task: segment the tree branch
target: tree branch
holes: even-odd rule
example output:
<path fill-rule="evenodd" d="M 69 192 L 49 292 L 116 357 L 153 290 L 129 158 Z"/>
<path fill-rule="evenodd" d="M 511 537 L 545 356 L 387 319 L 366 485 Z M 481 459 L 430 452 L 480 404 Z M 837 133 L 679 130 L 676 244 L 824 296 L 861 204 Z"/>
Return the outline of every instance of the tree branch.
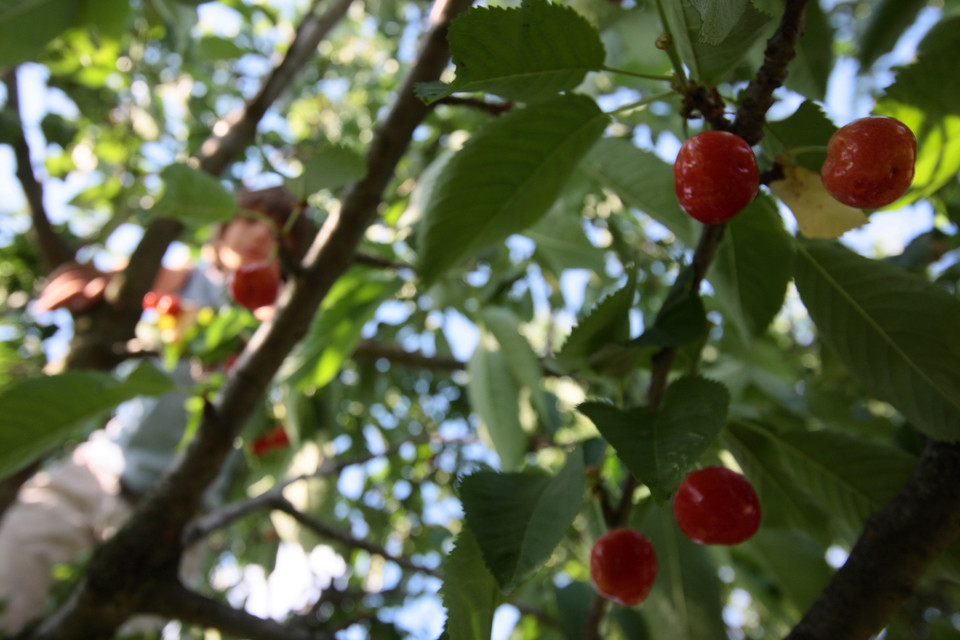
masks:
<path fill-rule="evenodd" d="M 273 620 L 261 618 L 204 595 L 188 590 L 178 582 L 164 582 L 153 589 L 145 613 L 157 614 L 166 618 L 177 619 L 184 623 L 204 628 L 214 628 L 230 636 L 252 640 L 328 640 L 333 637 L 333 633 L 314 631 L 299 625 L 282 624 Z"/>
<path fill-rule="evenodd" d="M 322 537 L 339 542 L 344 545 L 353 548 L 361 549 L 395 563 L 399 566 L 408 570 L 434 576 L 438 575 L 435 570 L 418 565 L 406 558 L 392 554 L 381 546 L 368 541 L 359 539 L 329 525 L 319 519 L 304 513 L 296 508 L 293 504 L 281 496 L 273 500 L 273 507 L 291 516 L 298 522 Z"/>
<path fill-rule="evenodd" d="M 777 29 L 768 42 L 764 55 L 764 61 L 758 72 L 746 89 L 745 96 L 737 112 L 733 130 L 751 145 L 757 144 L 762 137 L 767 112 L 774 102 L 773 94 L 784 82 L 789 64 L 795 56 L 797 43 L 804 30 L 804 14 L 808 0 L 786 0 L 784 11 Z"/>
<path fill-rule="evenodd" d="M 927 447 L 911 477 L 895 498 L 869 520 L 845 563 L 785 640 L 866 640 L 882 629 L 891 615 L 914 591 L 925 570 L 951 544 L 960 539 L 960 445 L 933 441 Z"/>
<path fill-rule="evenodd" d="M 429 356 L 417 351 L 409 351 L 396 344 L 389 344 L 373 340 L 364 340 L 359 343 L 354 351 L 353 357 L 370 360 L 383 358 L 394 364 L 427 369 L 453 371 L 466 369 L 466 363 L 454 357 L 436 356 Z"/>
<path fill-rule="evenodd" d="M 73 252 L 54 230 L 46 213 L 44 202 L 43 185 L 37 179 L 33 171 L 29 146 L 21 126 L 19 133 L 13 143 L 13 148 L 17 166 L 16 174 L 28 204 L 32 219 L 31 231 L 37 242 L 42 260 L 48 270 L 73 259 Z M 7 92 L 7 105 L 22 123 L 17 73 L 17 69 L 13 68 L 6 73 L 4 80 Z"/>

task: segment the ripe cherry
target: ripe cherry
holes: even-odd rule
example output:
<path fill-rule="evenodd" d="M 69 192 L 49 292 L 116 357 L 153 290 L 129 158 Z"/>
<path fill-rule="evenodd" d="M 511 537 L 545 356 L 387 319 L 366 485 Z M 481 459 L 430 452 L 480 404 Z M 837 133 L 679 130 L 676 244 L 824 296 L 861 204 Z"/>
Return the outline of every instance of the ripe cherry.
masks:
<path fill-rule="evenodd" d="M 244 265 L 230 275 L 228 286 L 230 295 L 237 303 L 252 310 L 271 304 L 276 300 L 280 286 L 280 275 L 279 266 L 276 261 L 260 261 Z"/>
<path fill-rule="evenodd" d="M 692 217 L 706 224 L 717 224 L 727 221 L 746 207 L 756 195 L 759 185 L 759 173 L 755 155 L 744 139 L 732 133 L 723 131 L 704 131 L 693 136 L 683 143 L 674 164 L 674 178 L 676 195 L 683 210 Z"/>
<path fill-rule="evenodd" d="M 591 551 L 590 561 L 591 579 L 598 593 L 611 600 L 627 606 L 632 606 L 641 602 L 647 597 L 656 576 L 658 568 L 656 556 L 652 545 L 648 538 L 634 530 L 626 528 L 617 528 L 611 530 L 596 540 Z"/>
<path fill-rule="evenodd" d="M 179 317 L 182 312 L 182 307 L 179 296 L 175 294 L 161 294 L 157 299 L 154 307 L 159 315 L 169 315 L 175 317 Z"/>
<path fill-rule="evenodd" d="M 256 456 L 261 457 L 272 451 L 287 448 L 290 443 L 289 437 L 284 427 L 278 424 L 274 426 L 268 431 L 257 436 L 251 443 L 251 452 Z"/>
<path fill-rule="evenodd" d="M 159 300 L 161 294 L 155 290 L 147 291 L 142 300 L 142 310 L 155 309 Z"/>
<path fill-rule="evenodd" d="M 688 474 L 677 490 L 673 499 L 673 511 L 678 526 L 693 541 L 704 544 L 732 545 L 741 543 L 754 535 L 759 527 L 761 516 L 760 504 L 753 487 L 745 477 L 723 466 L 711 466 Z"/>
<path fill-rule="evenodd" d="M 913 180 L 917 146 L 916 138 L 909 128 L 897 119 L 886 116 L 869 116 L 854 121 L 838 129 L 830 138 L 827 148 L 827 158 L 821 169 L 821 179 L 828 192 L 838 201 L 851 207 L 870 209 L 882 207 L 893 202 L 905 193 Z"/>

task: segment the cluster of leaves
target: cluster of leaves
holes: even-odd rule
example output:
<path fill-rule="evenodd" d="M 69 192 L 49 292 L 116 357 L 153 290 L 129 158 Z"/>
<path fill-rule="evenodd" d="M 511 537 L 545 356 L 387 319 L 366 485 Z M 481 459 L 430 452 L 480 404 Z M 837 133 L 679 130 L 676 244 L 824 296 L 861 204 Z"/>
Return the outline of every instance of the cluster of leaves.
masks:
<path fill-rule="evenodd" d="M 489 639 L 496 610 L 507 602 L 523 612 L 516 638 L 575 638 L 598 628 L 585 560 L 593 540 L 619 516 L 649 536 L 661 557 L 662 573 L 643 607 L 612 609 L 602 629 L 609 638 L 711 638 L 733 633 L 786 634 L 829 581 L 828 548 L 849 549 L 869 516 L 883 507 L 907 479 L 926 440 L 960 441 L 960 345 L 954 329 L 960 313 L 955 268 L 929 283 L 927 268 L 957 242 L 951 231 L 937 230 L 886 262 L 862 256 L 830 240 L 868 219 L 825 203 L 813 181 L 823 154 L 799 150 L 826 143 L 835 128 L 821 106 L 844 43 L 868 80 L 927 2 L 880 0 L 864 20 L 852 5 L 810 3 L 782 98 L 797 107 L 764 126 L 757 156 L 770 185 L 726 227 L 702 286 L 693 261 L 702 229 L 677 206 L 666 149 L 705 123 L 685 118 L 699 87 L 716 87 L 728 114 L 741 105 L 784 8 L 781 0 L 645 0 L 626 7 L 600 0 L 528 1 L 473 9 L 453 22 L 448 35 L 455 71 L 446 81 L 418 85 L 418 96 L 434 107 L 393 177 L 380 216 L 358 249 L 400 270 L 355 265 L 327 293 L 304 340 L 288 355 L 243 437 L 249 441 L 280 419 L 292 438 L 291 448 L 245 459 L 230 497 L 239 503 L 306 473 L 283 494 L 301 518 L 275 508 L 213 532 L 214 570 L 224 559 L 271 570 L 280 540 L 311 550 L 324 543 L 345 559 L 347 569 L 306 613 L 328 631 L 352 627 L 368 637 L 404 637 L 401 607 L 439 584 L 450 640 Z M 150 0 L 107 15 L 99 2 L 10 3 L 0 32 L 0 65 L 43 59 L 51 86 L 70 104 L 42 119 L 48 181 L 84 174 L 89 185 L 72 200 L 72 233 L 95 250 L 121 225 L 172 215 L 189 223 L 185 242 L 195 248 L 210 224 L 232 215 L 225 183 L 237 184 L 253 173 L 273 173 L 322 212 L 338 206 L 337 190 L 366 172 L 360 154 L 410 62 L 422 8 L 388 0 L 353 8 L 266 119 L 245 157 L 219 181 L 180 161 L 197 154 L 212 128 L 252 95 L 288 17 L 263 3 L 221 2 L 237 20 L 236 34 L 197 33 L 194 1 Z M 894 82 L 875 97 L 875 112 L 896 116 L 917 132 L 919 152 L 915 185 L 893 208 L 924 201 L 946 222 L 960 223 L 960 136 L 950 61 L 958 48 L 956 7 L 948 1 L 909 65 L 894 69 Z M 133 395 L 164 393 L 170 387 L 149 367 L 123 378 L 79 372 L 40 377 L 40 359 L 17 362 L 36 376 L 0 366 L 2 475 L 12 472 Z M 664 507 L 689 469 L 717 461 L 739 466 L 756 486 L 765 514 L 757 537 L 733 549 L 704 549 L 680 535 Z M 888 634 L 949 637 L 959 558 L 954 544 Z M 250 316 L 227 312 L 193 328 L 176 349 L 217 360 L 248 336 Z M 29 291 L 41 267 L 17 240 L 3 250 L 12 255 L 9 291 Z M 751 594 L 750 616 L 730 630 L 722 612 L 734 589 Z M 675 354 L 666 380 L 656 366 L 665 351 Z M 22 353 L 31 327 L 10 344 Z M 1 311 L 29 320 L 23 305 Z M 8 102 L 3 124 L 21 117 Z M 648 390 L 666 385 L 653 403 Z"/>

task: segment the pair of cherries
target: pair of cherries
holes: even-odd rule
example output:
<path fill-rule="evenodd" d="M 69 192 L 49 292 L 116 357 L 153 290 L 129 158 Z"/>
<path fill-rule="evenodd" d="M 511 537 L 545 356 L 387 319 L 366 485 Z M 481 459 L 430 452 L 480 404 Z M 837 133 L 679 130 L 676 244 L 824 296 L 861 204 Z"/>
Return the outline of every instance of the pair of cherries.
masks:
<path fill-rule="evenodd" d="M 886 116 L 868 116 L 854 121 L 838 129 L 831 137 L 827 146 L 827 157 L 821 168 L 821 181 L 833 198 L 846 205 L 862 209 L 876 209 L 892 203 L 905 193 L 913 179 L 917 148 L 916 138 L 909 128 L 897 119 Z M 746 207 L 754 198 L 759 187 L 759 174 L 755 154 L 744 139 L 730 132 L 715 130 L 697 133 L 682 144 L 674 164 L 675 191 L 680 205 L 687 214 L 705 224 L 719 224 L 730 219 Z"/>
<path fill-rule="evenodd" d="M 690 473 L 677 489 L 673 499 L 673 511 L 676 522 L 683 533 L 695 542 L 703 544 L 733 545 L 741 543 L 754 535 L 759 527 L 761 516 L 759 501 L 751 483 L 741 475 L 723 466 L 711 466 Z M 648 595 L 657 573 L 658 565 L 653 545 L 647 537 L 632 529 L 622 527 L 611 530 L 596 540 L 591 550 L 590 567 L 593 584 L 599 593 L 610 600 L 629 606 L 642 602 Z"/>

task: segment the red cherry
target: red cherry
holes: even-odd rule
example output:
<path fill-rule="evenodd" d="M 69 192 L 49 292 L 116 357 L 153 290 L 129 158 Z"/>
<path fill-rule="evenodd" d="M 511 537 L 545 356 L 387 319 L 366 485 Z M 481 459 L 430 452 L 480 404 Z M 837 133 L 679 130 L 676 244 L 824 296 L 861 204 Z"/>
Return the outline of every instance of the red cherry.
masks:
<path fill-rule="evenodd" d="M 673 511 L 678 526 L 693 541 L 704 544 L 732 545 L 741 543 L 754 535 L 759 527 L 761 516 L 760 504 L 753 487 L 745 477 L 723 466 L 711 466 L 688 474 L 677 490 L 673 499 Z"/>
<path fill-rule="evenodd" d="M 278 295 L 280 284 L 280 275 L 279 266 L 276 261 L 263 261 L 246 264 L 230 275 L 228 286 L 231 297 L 239 304 L 251 310 L 259 308 L 273 303 Z"/>
<path fill-rule="evenodd" d="M 913 180 L 917 146 L 916 138 L 909 128 L 897 119 L 886 116 L 869 116 L 854 121 L 838 129 L 830 138 L 827 148 L 827 158 L 821 169 L 821 179 L 828 192 L 838 201 L 852 207 L 871 209 L 882 207 L 893 202 L 905 193 Z"/>
<path fill-rule="evenodd" d="M 658 568 L 656 556 L 652 545 L 648 538 L 636 531 L 626 528 L 618 528 L 611 530 L 596 540 L 591 551 L 590 561 L 591 579 L 598 593 L 615 602 L 628 606 L 639 604 L 647 597 L 656 576 Z"/>
<path fill-rule="evenodd" d="M 290 442 L 288 434 L 282 425 L 276 425 L 268 431 L 257 436 L 251 443 L 251 450 L 254 455 L 260 457 L 274 450 L 283 449 L 289 446 Z"/>
<path fill-rule="evenodd" d="M 753 199 L 759 187 L 759 174 L 755 155 L 745 140 L 734 134 L 723 131 L 704 131 L 693 136 L 682 144 L 674 165 L 675 190 L 680 205 L 687 214 L 705 224 L 717 224 L 727 221 L 746 207 Z"/>
<path fill-rule="evenodd" d="M 159 300 L 160 294 L 156 291 L 148 291 L 144 296 L 142 302 L 142 310 L 155 309 Z"/>
<path fill-rule="evenodd" d="M 174 317 L 179 317 L 182 312 L 182 307 L 179 296 L 175 294 L 163 294 L 158 297 L 155 306 L 156 311 L 161 315 L 170 315 Z"/>

